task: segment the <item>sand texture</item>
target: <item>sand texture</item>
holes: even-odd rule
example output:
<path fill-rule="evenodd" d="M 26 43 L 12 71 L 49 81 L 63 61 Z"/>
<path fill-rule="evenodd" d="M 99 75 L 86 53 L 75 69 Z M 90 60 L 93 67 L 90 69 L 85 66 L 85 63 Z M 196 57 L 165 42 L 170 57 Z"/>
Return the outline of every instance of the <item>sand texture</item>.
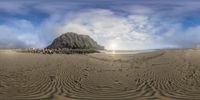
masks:
<path fill-rule="evenodd" d="M 139 54 L 125 55 L 94 54 L 81 55 L 77 54 L 69 55 L 59 54 L 45 55 L 41 54 L 19 53 L 9 50 L 0 50 L 0 100 L 77 100 L 127 100 L 177 100 L 200 100 L 200 50 L 196 49 L 188 49 L 186 50 L 165 50 Z"/>

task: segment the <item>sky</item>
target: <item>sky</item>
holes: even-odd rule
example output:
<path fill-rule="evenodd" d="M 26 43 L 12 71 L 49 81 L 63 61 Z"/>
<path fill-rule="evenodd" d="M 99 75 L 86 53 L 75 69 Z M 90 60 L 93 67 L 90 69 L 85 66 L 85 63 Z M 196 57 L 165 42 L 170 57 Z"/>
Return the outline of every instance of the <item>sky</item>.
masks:
<path fill-rule="evenodd" d="M 0 48 L 44 48 L 50 44 L 57 37 L 66 32 L 75 32 L 79 34 L 89 35 L 101 45 L 105 46 L 106 49 L 113 50 L 133 50 L 150 49 L 173 48 L 193 48 L 200 47 L 200 0 L 0 0 Z"/>

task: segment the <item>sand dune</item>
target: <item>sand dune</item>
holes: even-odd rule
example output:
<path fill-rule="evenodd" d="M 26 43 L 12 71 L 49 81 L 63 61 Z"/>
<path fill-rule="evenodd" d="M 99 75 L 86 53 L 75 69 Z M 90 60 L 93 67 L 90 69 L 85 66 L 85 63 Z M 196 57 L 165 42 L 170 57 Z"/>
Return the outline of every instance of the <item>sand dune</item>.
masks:
<path fill-rule="evenodd" d="M 153 100 L 158 99 L 175 100 L 179 99 L 190 100 L 200 100 L 200 50 L 196 49 L 188 49 L 186 50 L 165 50 L 148 53 L 129 55 L 121 55 L 97 54 L 79 55 L 77 54 L 71 55 L 56 54 L 50 55 L 22 53 L 6 50 L 0 51 L 0 100 L 72 100 L 76 99 L 95 100 L 142 100 L 149 99 Z"/>

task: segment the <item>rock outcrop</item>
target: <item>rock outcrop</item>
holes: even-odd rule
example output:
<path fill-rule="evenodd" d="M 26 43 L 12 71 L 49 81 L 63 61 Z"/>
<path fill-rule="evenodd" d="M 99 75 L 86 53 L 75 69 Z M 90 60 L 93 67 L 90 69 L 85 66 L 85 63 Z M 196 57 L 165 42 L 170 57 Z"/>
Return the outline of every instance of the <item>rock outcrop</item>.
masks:
<path fill-rule="evenodd" d="M 87 35 L 80 35 L 72 32 L 68 32 L 68 33 L 63 34 L 54 40 L 52 44 L 47 47 L 47 49 L 61 49 L 65 48 L 72 49 L 96 49 L 100 50 L 104 49 L 104 47 L 99 45 L 99 44 L 90 37 Z"/>

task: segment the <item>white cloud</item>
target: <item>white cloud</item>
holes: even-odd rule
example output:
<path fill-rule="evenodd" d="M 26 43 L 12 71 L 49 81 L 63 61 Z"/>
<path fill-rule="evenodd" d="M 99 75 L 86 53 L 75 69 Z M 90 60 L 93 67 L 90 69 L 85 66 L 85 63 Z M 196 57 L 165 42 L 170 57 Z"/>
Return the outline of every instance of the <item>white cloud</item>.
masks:
<path fill-rule="evenodd" d="M 80 34 L 85 34 L 89 35 L 99 42 L 100 44 L 105 46 L 107 49 L 111 49 L 111 45 L 116 45 L 114 49 L 142 49 L 155 48 L 159 48 L 159 44 L 163 44 L 163 47 L 168 47 L 169 45 L 159 40 L 161 38 L 158 36 L 154 34 L 159 30 L 160 27 L 155 27 L 150 17 L 146 16 L 138 15 L 130 15 L 127 17 L 120 16 L 109 10 L 101 9 L 96 9 L 94 10 L 90 10 L 85 12 L 81 12 L 74 14 L 72 12 L 73 17 L 72 17 L 66 21 L 64 25 L 57 28 L 57 33 L 64 33 L 72 31 L 72 32 L 76 32 Z M 149 47 L 146 46 L 148 45 Z"/>
<path fill-rule="evenodd" d="M 32 22 L 24 19 L 10 19 L 9 23 L 5 23 L 0 26 L 0 47 L 40 47 L 38 48 L 44 47 L 51 43 L 53 39 L 63 33 L 70 32 L 76 32 L 76 33 L 89 35 L 102 45 L 103 45 L 108 49 L 149 49 L 158 48 L 181 47 L 194 47 L 200 44 L 200 36 L 199 32 L 200 30 L 200 26 L 191 27 L 187 29 L 184 29 L 181 22 L 176 21 L 172 20 L 164 20 L 160 17 L 156 15 L 154 16 L 148 15 L 154 13 L 152 9 L 148 9 L 147 7 L 140 6 L 131 13 L 125 16 L 113 10 L 103 9 L 86 9 L 79 11 L 75 12 L 71 12 L 60 14 L 52 14 L 37 26 L 32 24 Z M 58 9 L 63 9 L 61 6 L 61 8 L 54 6 Z M 17 9 L 21 9 L 21 5 L 20 7 L 16 7 Z M 48 9 L 42 9 L 47 11 Z M 140 15 L 138 13 L 141 11 Z M 4 8 L 0 8 L 0 10 Z M 45 8 L 49 7 L 44 7 Z"/>
<path fill-rule="evenodd" d="M 44 45 L 40 40 L 37 33 L 36 33 L 35 29 L 36 29 L 32 24 L 32 23 L 26 20 L 11 20 L 13 21 L 9 23 L 4 25 L 0 25 L 0 36 L 1 34 L 0 41 L 0 47 L 3 48 L 17 48 L 34 47 L 43 47 Z"/>
<path fill-rule="evenodd" d="M 80 24 L 71 23 L 66 25 L 65 25 L 61 27 L 58 27 L 57 32 L 59 35 L 60 35 L 67 32 L 73 32 L 87 35 L 91 35 L 92 33 L 87 29 L 88 28 Z"/>
<path fill-rule="evenodd" d="M 163 48 L 190 47 L 194 47 L 200 43 L 200 34 L 198 33 L 200 29 L 199 27 L 193 27 L 186 29 L 183 28 L 181 23 L 171 20 L 163 20 L 158 16 L 153 16 L 155 17 L 144 15 L 139 15 L 131 14 L 127 16 L 122 16 L 117 14 L 113 11 L 104 9 L 96 9 L 94 10 L 88 10 L 80 12 L 72 13 L 70 15 L 66 16 L 66 20 L 63 25 L 60 25 L 57 29 L 56 33 L 63 33 L 73 31 L 71 32 L 76 32 L 80 34 L 85 34 L 89 35 L 94 38 L 98 42 L 106 47 L 106 49 L 111 49 L 114 44 L 114 49 L 144 49 Z"/>

